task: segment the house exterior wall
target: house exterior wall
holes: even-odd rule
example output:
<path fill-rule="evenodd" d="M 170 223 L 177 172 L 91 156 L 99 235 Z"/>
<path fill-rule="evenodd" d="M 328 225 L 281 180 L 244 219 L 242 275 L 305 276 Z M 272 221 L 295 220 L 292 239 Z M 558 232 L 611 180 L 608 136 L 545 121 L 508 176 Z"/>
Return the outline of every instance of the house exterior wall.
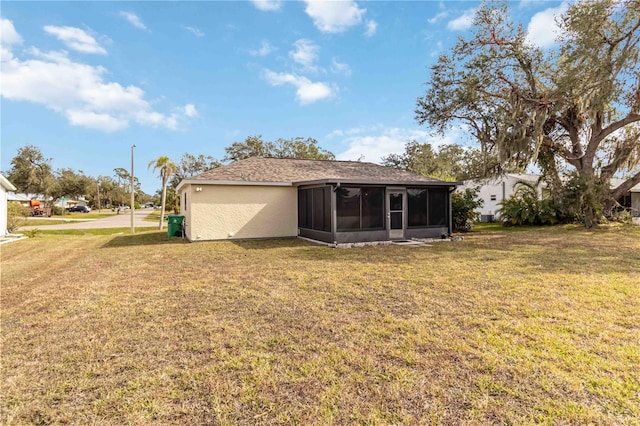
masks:
<path fill-rule="evenodd" d="M 4 186 L 0 184 L 0 236 L 3 236 L 7 234 L 7 210 L 8 206 L 7 197 L 7 192 Z"/>
<path fill-rule="evenodd" d="M 297 188 L 285 186 L 239 185 L 189 185 L 183 187 L 181 191 L 181 212 L 185 217 L 185 227 L 186 237 L 191 241 L 288 237 L 295 237 L 297 233 Z M 184 193 L 188 199 L 184 204 Z"/>
<path fill-rule="evenodd" d="M 630 193 L 631 197 L 631 213 L 633 217 L 633 223 L 636 224 L 640 225 L 640 192 L 632 192 Z"/>
<path fill-rule="evenodd" d="M 522 181 L 536 184 L 529 179 L 524 179 L 516 175 L 510 175 L 508 174 L 500 177 L 479 181 L 467 181 L 463 186 L 459 187 L 459 191 L 463 191 L 467 188 L 474 188 L 479 186 L 478 198 L 484 201 L 483 207 L 475 212 L 480 215 L 481 221 L 488 221 L 489 217 L 493 215 L 496 220 L 499 216 L 498 211 L 501 207 L 500 203 L 505 199 L 510 198 L 515 192 L 517 183 Z M 541 195 L 542 188 L 539 186 L 538 191 Z"/>

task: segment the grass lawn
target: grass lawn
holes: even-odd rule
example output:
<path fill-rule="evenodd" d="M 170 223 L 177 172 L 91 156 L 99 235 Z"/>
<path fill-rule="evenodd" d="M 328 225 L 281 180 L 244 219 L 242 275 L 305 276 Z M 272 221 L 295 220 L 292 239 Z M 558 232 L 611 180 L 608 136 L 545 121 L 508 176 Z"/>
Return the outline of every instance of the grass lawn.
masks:
<path fill-rule="evenodd" d="M 2 246 L 0 424 L 217 424 L 221 425 L 322 424 L 563 424 L 640 425 L 640 229 L 616 226 L 588 232 L 576 227 L 553 227 L 507 232 L 493 228 L 467 235 L 463 242 L 439 242 L 430 247 L 382 246 L 335 250 L 293 239 L 264 241 L 187 243 L 158 231 L 129 235 L 44 235 Z"/>
<path fill-rule="evenodd" d="M 103 208 L 102 212 L 94 211 L 89 213 L 73 212 L 74 213 L 65 212 L 64 215 L 54 215 L 49 218 L 35 217 L 23 217 L 17 226 L 45 226 L 63 224 L 68 223 L 72 220 L 81 219 L 86 220 L 103 218 L 117 214 Z"/>
<path fill-rule="evenodd" d="M 144 219 L 146 221 L 154 222 L 158 223 L 160 220 L 160 211 L 161 210 L 157 209 L 147 215 Z M 166 217 L 168 213 L 165 213 L 165 219 Z"/>

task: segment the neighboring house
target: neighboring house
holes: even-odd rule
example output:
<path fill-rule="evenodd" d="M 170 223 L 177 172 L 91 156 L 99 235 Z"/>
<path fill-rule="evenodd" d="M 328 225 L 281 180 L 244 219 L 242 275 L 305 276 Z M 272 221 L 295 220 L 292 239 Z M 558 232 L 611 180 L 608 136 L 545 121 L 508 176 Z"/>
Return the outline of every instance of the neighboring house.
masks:
<path fill-rule="evenodd" d="M 546 184 L 540 181 L 540 176 L 532 174 L 506 174 L 501 176 L 482 180 L 470 181 L 465 181 L 459 189 L 480 187 L 478 198 L 483 200 L 484 204 L 481 210 L 477 211 L 480 217 L 480 222 L 490 222 L 499 218 L 497 211 L 501 206 L 500 204 L 503 200 L 511 197 L 516 190 L 518 182 L 525 182 L 537 186 L 540 196 L 546 185 Z M 629 210 L 633 218 L 634 223 L 640 224 L 640 184 L 638 184 L 622 197 L 618 201 L 625 209 Z M 611 188 L 615 188 L 624 182 L 624 179 L 611 178 Z"/>
<path fill-rule="evenodd" d="M 624 195 L 618 200 L 621 206 L 628 210 L 631 214 L 635 224 L 640 224 L 640 184 L 638 184 L 633 187 Z M 621 185 L 624 181 L 623 179 L 613 178 L 611 180 L 611 188 L 615 188 Z"/>
<path fill-rule="evenodd" d="M 8 191 L 15 191 L 17 188 L 2 175 L 0 173 L 0 236 L 4 236 L 8 234 L 7 228 L 8 208 Z"/>
<path fill-rule="evenodd" d="M 539 182 L 540 176 L 532 174 L 522 174 L 508 173 L 497 177 L 471 181 L 465 181 L 463 186 L 460 187 L 460 190 L 479 187 L 478 198 L 484 201 L 483 207 L 477 211 L 481 222 L 491 222 L 498 219 L 500 214 L 496 212 L 500 209 L 502 201 L 511 197 L 517 189 L 518 182 L 524 182 L 538 187 L 539 194 L 542 194 L 542 189 L 545 185 Z"/>
<path fill-rule="evenodd" d="M 451 218 L 450 195 L 457 183 L 441 181 L 404 171 L 365 162 L 262 158 L 248 158 L 183 180 L 177 187 L 180 203 L 181 214 L 185 216 L 185 234 L 190 241 L 284 237 L 300 236 L 329 243 L 346 243 L 436 237 L 451 233 Z"/>
<path fill-rule="evenodd" d="M 12 202 L 19 203 L 21 206 L 26 207 L 30 207 L 30 201 L 31 199 L 25 194 L 21 194 L 13 192 L 8 192 L 7 197 L 8 202 Z"/>

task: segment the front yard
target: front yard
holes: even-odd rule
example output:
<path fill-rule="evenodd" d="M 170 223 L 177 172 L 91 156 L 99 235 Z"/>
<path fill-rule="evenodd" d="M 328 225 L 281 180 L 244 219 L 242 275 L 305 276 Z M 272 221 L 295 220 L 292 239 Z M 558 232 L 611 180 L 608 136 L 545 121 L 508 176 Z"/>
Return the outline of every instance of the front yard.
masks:
<path fill-rule="evenodd" d="M 492 230 L 466 235 L 463 242 L 437 242 L 431 247 L 376 246 L 344 250 L 312 245 L 299 240 L 200 243 L 188 244 L 155 231 L 132 235 L 45 235 L 2 246 L 1 342 L 0 423 L 7 424 L 320 424 L 640 424 L 640 229 L 616 226 L 588 232 L 576 227 L 552 227 L 510 232 Z"/>

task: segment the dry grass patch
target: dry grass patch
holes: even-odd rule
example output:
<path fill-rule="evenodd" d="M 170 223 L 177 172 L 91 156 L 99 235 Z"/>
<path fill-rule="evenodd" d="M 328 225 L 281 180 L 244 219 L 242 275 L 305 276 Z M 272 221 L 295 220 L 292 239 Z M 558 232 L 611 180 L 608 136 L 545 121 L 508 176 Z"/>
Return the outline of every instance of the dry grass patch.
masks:
<path fill-rule="evenodd" d="M 637 424 L 640 410 L 640 233 L 637 228 L 611 228 L 588 232 L 577 228 L 558 227 L 517 232 L 485 232 L 469 235 L 461 243 L 439 243 L 427 248 L 384 246 L 336 250 L 292 240 L 200 243 L 188 244 L 159 232 L 117 236 L 48 235 L 2 246 L 2 372 L 0 422 L 7 424 L 357 424 Z"/>

